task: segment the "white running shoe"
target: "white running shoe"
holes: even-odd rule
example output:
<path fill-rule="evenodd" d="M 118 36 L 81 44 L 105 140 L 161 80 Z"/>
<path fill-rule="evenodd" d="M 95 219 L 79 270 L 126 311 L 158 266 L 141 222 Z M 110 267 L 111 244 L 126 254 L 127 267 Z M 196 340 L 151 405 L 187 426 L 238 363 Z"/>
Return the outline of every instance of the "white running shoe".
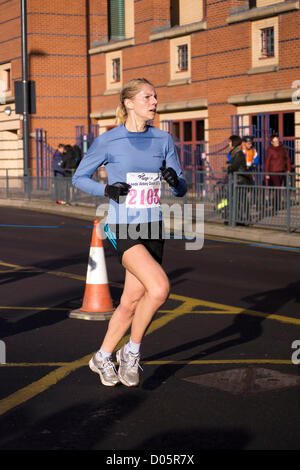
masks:
<path fill-rule="evenodd" d="M 92 371 L 99 374 L 102 384 L 108 386 L 115 386 L 120 381 L 115 367 L 113 363 L 110 358 L 102 360 L 96 358 L 96 354 L 89 360 L 89 366 Z"/>
<path fill-rule="evenodd" d="M 140 358 L 140 354 L 135 355 L 131 353 L 126 351 L 126 345 L 121 348 L 121 349 L 117 351 L 116 355 L 117 361 L 119 364 L 118 375 L 119 379 L 124 385 L 129 386 L 137 386 L 139 383 L 139 373 L 138 369 L 140 368 L 142 371 L 142 368 L 139 363 Z"/>

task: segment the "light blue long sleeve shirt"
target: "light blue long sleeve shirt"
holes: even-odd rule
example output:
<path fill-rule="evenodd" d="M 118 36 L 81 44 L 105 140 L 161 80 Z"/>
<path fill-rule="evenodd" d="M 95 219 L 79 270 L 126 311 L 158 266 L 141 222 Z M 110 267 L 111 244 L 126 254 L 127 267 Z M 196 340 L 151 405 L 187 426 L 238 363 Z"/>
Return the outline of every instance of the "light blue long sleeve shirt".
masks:
<path fill-rule="evenodd" d="M 129 132 L 124 124 L 103 134 L 96 138 L 74 174 L 72 182 L 78 188 L 83 191 L 96 196 L 104 196 L 105 185 L 92 179 L 94 173 L 99 166 L 105 165 L 109 185 L 119 182 L 131 182 L 132 174 L 136 174 L 140 179 L 141 183 L 149 176 L 153 179 L 156 175 L 161 180 L 160 168 L 165 163 L 165 167 L 172 167 L 176 172 L 179 179 L 179 185 L 175 188 L 170 187 L 172 194 L 179 197 L 184 196 L 187 190 L 186 183 L 183 176 L 179 160 L 172 137 L 166 132 L 150 126 L 143 132 Z M 144 208 L 142 204 L 136 207 L 129 207 L 128 200 L 119 204 L 110 199 L 107 223 L 144 223 L 163 219 L 159 204 Z M 144 192 L 138 192 L 138 198 L 153 200 L 153 189 L 147 195 L 147 187 Z M 130 202 L 135 200 L 131 193 Z"/>

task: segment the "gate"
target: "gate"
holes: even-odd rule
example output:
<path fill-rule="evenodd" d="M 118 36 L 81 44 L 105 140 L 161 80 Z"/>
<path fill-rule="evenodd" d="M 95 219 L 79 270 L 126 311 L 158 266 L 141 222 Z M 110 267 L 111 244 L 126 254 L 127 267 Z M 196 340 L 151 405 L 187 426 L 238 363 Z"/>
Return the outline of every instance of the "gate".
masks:
<path fill-rule="evenodd" d="M 75 127 L 76 137 L 76 145 L 81 149 L 82 157 L 86 154 L 88 149 L 92 143 L 95 138 L 99 135 L 99 125 L 97 124 L 91 124 L 89 133 L 85 133 L 85 127 L 83 126 L 77 126 Z"/>
<path fill-rule="evenodd" d="M 297 151 L 297 142 L 294 137 L 285 137 L 278 132 L 278 129 L 273 129 L 272 117 L 274 117 L 274 113 L 258 113 L 252 116 L 252 124 L 246 124 L 246 120 L 250 120 L 250 116 L 240 114 L 231 116 L 231 133 L 243 137 L 246 135 L 251 135 L 254 141 L 254 145 L 258 153 L 260 161 L 259 170 L 264 171 L 266 152 L 270 142 L 270 138 L 271 134 L 278 134 L 281 142 L 284 144 L 288 151 L 292 166 L 295 166 L 295 155 Z"/>
<path fill-rule="evenodd" d="M 46 135 L 45 131 L 41 128 L 37 128 L 35 134 L 36 160 L 36 165 L 37 189 L 48 189 L 49 179 L 52 174 L 52 160 L 55 150 L 51 146 L 47 144 L 46 139 Z"/>

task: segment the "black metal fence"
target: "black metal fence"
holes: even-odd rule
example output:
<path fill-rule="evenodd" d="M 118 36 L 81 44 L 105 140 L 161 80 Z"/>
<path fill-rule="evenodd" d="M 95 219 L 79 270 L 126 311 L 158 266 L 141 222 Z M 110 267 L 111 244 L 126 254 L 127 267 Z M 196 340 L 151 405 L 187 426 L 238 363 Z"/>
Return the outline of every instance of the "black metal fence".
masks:
<path fill-rule="evenodd" d="M 239 172 L 232 175 L 220 173 L 211 177 L 209 173 L 198 171 L 192 182 L 189 173 L 185 174 L 188 185 L 188 192 L 184 198 L 175 198 L 170 192 L 168 185 L 162 184 L 161 199 L 161 204 L 204 204 L 204 220 L 209 221 L 220 222 L 233 226 L 237 225 L 271 227 L 288 231 L 300 231 L 300 192 L 299 175 L 294 173 L 276 173 L 284 176 L 284 186 L 269 186 L 264 173 L 257 173 L 253 175 L 253 183 L 247 185 L 239 184 Z M 71 178 L 61 177 L 13 176 L 7 171 L 0 173 L 0 198 L 35 200 L 59 202 L 74 205 L 85 205 L 95 207 L 104 202 L 105 198 L 92 196 L 81 191 L 73 186 Z M 96 181 L 105 183 L 107 178 L 95 176 Z"/>

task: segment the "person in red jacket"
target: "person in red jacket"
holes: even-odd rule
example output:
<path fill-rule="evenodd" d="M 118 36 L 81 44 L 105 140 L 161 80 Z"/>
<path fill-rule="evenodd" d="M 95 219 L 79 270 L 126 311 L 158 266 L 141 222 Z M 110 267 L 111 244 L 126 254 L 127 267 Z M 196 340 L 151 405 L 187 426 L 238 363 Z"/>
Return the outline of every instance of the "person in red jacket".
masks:
<path fill-rule="evenodd" d="M 270 137 L 270 145 L 267 150 L 265 162 L 265 172 L 266 184 L 273 187 L 280 187 L 284 184 L 285 180 L 285 174 L 273 174 L 276 173 L 283 173 L 291 171 L 291 164 L 290 160 L 289 155 L 286 148 L 281 144 L 277 135 L 273 133 Z M 276 190 L 270 195 L 272 200 L 271 206 L 272 208 L 272 215 L 276 215 L 277 211 L 282 208 L 282 190 Z"/>
<path fill-rule="evenodd" d="M 281 144 L 277 135 L 273 133 L 270 137 L 270 145 L 267 150 L 265 161 L 265 168 L 264 170 L 266 174 L 265 177 L 267 181 L 270 186 L 282 186 L 285 179 L 285 175 L 268 174 L 268 173 L 289 172 L 291 171 L 291 164 L 290 160 L 289 155 L 286 148 Z"/>

